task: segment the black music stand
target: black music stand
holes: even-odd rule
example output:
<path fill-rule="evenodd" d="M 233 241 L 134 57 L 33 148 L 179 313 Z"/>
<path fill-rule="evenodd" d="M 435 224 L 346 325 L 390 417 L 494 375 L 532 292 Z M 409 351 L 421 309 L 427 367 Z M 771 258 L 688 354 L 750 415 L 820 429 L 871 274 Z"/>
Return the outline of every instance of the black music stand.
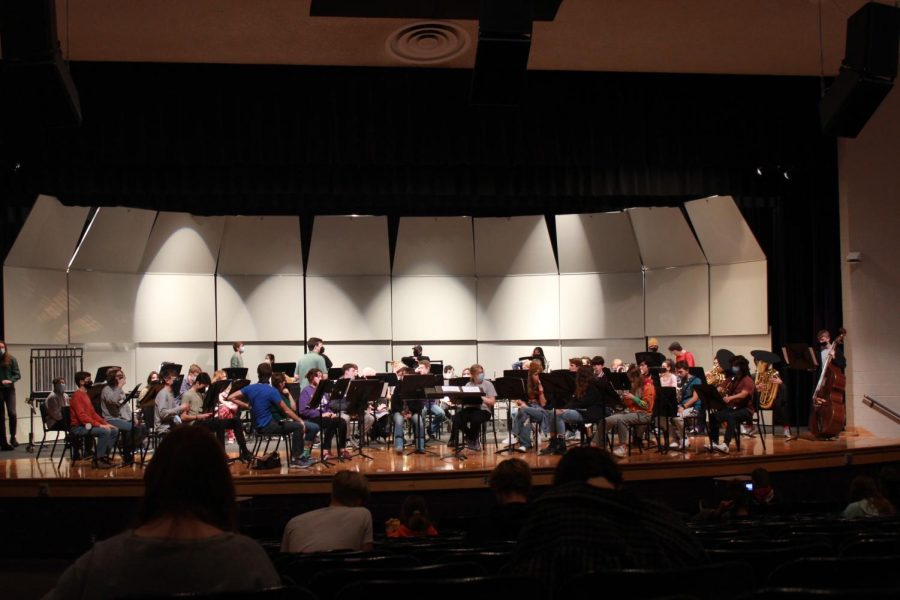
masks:
<path fill-rule="evenodd" d="M 635 352 L 635 363 L 639 365 L 642 362 L 646 361 L 648 366 L 652 368 L 656 367 L 657 368 L 661 367 L 665 357 L 661 352 L 652 352 L 649 351 L 645 352 Z"/>
<path fill-rule="evenodd" d="M 296 363 L 292 362 L 284 362 L 282 363 L 276 363 L 272 364 L 272 369 L 273 373 L 282 373 L 289 377 L 293 378 L 295 374 Z"/>
<path fill-rule="evenodd" d="M 324 408 L 322 400 L 325 394 L 330 394 L 333 390 L 337 382 L 332 380 L 321 379 L 307 407 L 313 410 L 318 409 L 320 421 L 320 457 L 313 464 L 321 464 L 328 468 L 334 466 L 324 455 L 325 451 L 324 440 L 324 427 L 323 420 Z M 299 397 L 298 399 L 298 412 L 299 410 Z M 338 460 L 343 460 L 339 455 Z"/>
<path fill-rule="evenodd" d="M 119 408 L 129 403 L 130 414 L 130 418 L 132 426 L 129 436 L 131 438 L 130 442 L 131 442 L 130 446 L 132 454 L 132 463 L 124 463 L 124 457 L 122 463 L 115 468 L 121 468 L 135 464 L 133 458 L 135 447 L 134 441 L 136 432 L 135 430 L 136 426 L 135 421 L 134 402 L 138 395 L 142 384 L 137 384 L 132 390 L 119 404 Z M 139 463 L 141 467 L 145 466 L 141 463 Z"/>
<path fill-rule="evenodd" d="M 522 380 L 527 381 L 529 371 L 524 369 L 512 369 L 508 370 L 503 370 L 503 378 L 517 378 Z"/>
<path fill-rule="evenodd" d="M 654 403 L 653 414 L 656 421 L 656 440 L 658 453 L 663 454 L 667 454 L 669 449 L 670 437 L 669 431 L 670 423 L 670 419 L 677 415 L 677 391 L 675 387 L 656 387 L 657 397 Z M 663 436 L 665 443 L 661 445 L 659 435 L 661 419 L 665 419 L 666 427 Z"/>
<path fill-rule="evenodd" d="M 693 387 L 702 405 L 708 434 L 711 433 L 711 426 L 709 416 L 711 408 L 717 411 L 727 408 L 727 405 L 714 385 L 704 383 Z"/>
<path fill-rule="evenodd" d="M 512 401 L 517 400 L 521 400 L 527 403 L 527 394 L 525 386 L 525 380 L 517 377 L 502 377 L 495 380 L 493 383 L 497 393 L 497 399 L 507 399 L 507 432 L 508 436 L 512 435 L 512 424 L 511 409 Z M 515 451 L 513 444 L 496 451 L 495 454 L 501 454 Z"/>
<path fill-rule="evenodd" d="M 448 382 L 450 386 L 458 387 L 462 387 L 470 384 L 471 381 L 469 377 L 454 377 L 456 378 L 451 378 Z"/>
<path fill-rule="evenodd" d="M 370 379 L 356 379 L 350 381 L 346 396 L 348 400 L 348 413 L 352 416 L 355 412 L 360 433 L 356 453 L 351 456 L 359 456 L 371 460 L 375 460 L 370 456 L 364 453 L 363 446 L 367 445 L 367 435 L 365 431 L 365 415 L 370 402 L 376 401 L 380 398 L 384 385 L 382 381 Z"/>
<path fill-rule="evenodd" d="M 481 405 L 484 394 L 481 388 L 475 385 L 467 378 L 461 378 L 466 380 L 467 385 L 461 386 L 440 386 L 432 388 L 427 388 L 425 391 L 433 397 L 448 397 L 451 403 L 460 410 L 468 405 Z M 467 456 L 464 454 L 465 444 L 460 441 L 455 446 L 453 456 L 447 457 L 443 457 L 444 460 L 449 459 L 466 460 Z"/>
<path fill-rule="evenodd" d="M 557 431 L 556 422 L 557 422 L 555 410 L 564 407 L 574 395 L 575 391 L 575 372 L 564 370 L 561 370 L 548 373 L 539 373 L 541 384 L 542 384 L 547 405 L 546 408 L 550 411 L 551 423 L 551 435 L 554 443 L 560 432 Z M 563 445 L 565 445 L 565 437 L 563 437 Z M 554 453 L 552 450 L 545 453 Z"/>
<path fill-rule="evenodd" d="M 158 371 L 161 379 L 164 372 L 173 372 L 176 376 L 181 375 L 184 365 L 170 362 L 162 362 Z"/>
<path fill-rule="evenodd" d="M 109 366 L 105 366 L 98 368 L 95 379 L 92 382 L 96 383 L 106 382 L 106 375 L 108 370 L 112 368 L 120 369 L 122 368 L 118 366 L 111 365 Z"/>
<path fill-rule="evenodd" d="M 339 367 L 332 367 L 327 369 L 328 379 L 333 380 L 338 380 L 342 378 L 345 371 Z"/>
<path fill-rule="evenodd" d="M 789 343 L 782 347 L 782 354 L 787 368 L 792 371 L 805 372 L 814 374 L 819 369 L 819 361 L 815 351 L 807 343 Z M 799 438 L 801 424 L 800 413 L 800 402 L 795 401 L 793 402 L 797 427 L 797 434 Z M 787 393 L 786 385 L 783 385 L 781 391 L 782 395 Z"/>
<path fill-rule="evenodd" d="M 223 369 L 226 374 L 226 377 L 231 380 L 237 380 L 246 379 L 248 372 L 248 368 L 242 367 L 231 367 Z M 178 365 L 179 369 L 180 374 L 180 365 Z"/>
<path fill-rule="evenodd" d="M 426 445 L 427 436 L 425 419 L 422 414 L 427 398 L 424 389 L 433 388 L 443 382 L 440 377 L 432 375 L 413 374 L 407 375 L 398 382 L 391 400 L 391 412 L 401 412 L 404 407 L 412 414 L 418 414 L 422 426 L 423 446 Z M 417 454 L 436 453 L 425 450 L 414 449 L 407 454 Z M 413 426 L 413 445 L 415 446 L 416 427 Z M 401 401 L 402 405 L 396 403 Z"/>

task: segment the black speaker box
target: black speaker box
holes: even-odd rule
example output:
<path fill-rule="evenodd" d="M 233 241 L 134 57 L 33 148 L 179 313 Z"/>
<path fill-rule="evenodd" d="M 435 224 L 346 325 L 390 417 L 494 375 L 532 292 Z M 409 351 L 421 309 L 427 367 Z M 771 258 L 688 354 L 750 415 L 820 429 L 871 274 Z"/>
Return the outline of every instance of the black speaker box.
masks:
<path fill-rule="evenodd" d="M 470 99 L 474 105 L 517 105 L 524 89 L 533 27 L 533 0 L 482 0 L 479 22 L 479 36 Z"/>
<path fill-rule="evenodd" d="M 835 80 L 820 103 L 819 107 L 822 130 L 825 135 L 856 138 L 866 123 L 889 92 L 893 85 L 892 80 L 869 76 L 856 70 L 844 68 Z"/>
<path fill-rule="evenodd" d="M 889 5 L 877 3 L 867 3 L 848 19 L 844 65 L 867 74 L 887 78 L 896 78 L 898 69 L 898 39 L 900 39 L 900 9 Z"/>

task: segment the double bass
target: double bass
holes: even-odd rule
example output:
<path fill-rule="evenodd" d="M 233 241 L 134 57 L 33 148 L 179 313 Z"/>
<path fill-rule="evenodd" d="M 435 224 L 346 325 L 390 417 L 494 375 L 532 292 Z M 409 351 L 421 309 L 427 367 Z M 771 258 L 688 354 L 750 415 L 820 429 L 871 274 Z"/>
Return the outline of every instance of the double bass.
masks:
<path fill-rule="evenodd" d="M 809 424 L 809 432 L 816 437 L 835 437 L 842 431 L 846 424 L 846 413 L 845 396 L 846 378 L 842 370 L 833 364 L 833 351 L 843 340 L 846 334 L 846 330 L 842 328 L 830 347 L 822 366 L 822 370 L 813 396 Z"/>

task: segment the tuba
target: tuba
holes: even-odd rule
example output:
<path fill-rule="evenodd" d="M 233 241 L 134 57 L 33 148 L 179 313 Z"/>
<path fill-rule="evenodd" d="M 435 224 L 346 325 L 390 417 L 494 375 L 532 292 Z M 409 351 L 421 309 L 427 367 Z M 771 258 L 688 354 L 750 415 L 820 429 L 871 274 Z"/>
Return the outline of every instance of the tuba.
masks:
<path fill-rule="evenodd" d="M 772 381 L 773 375 L 777 373 L 768 362 L 759 360 L 757 364 L 757 370 L 754 384 L 759 391 L 759 405 L 760 409 L 771 409 L 779 391 L 781 383 Z"/>

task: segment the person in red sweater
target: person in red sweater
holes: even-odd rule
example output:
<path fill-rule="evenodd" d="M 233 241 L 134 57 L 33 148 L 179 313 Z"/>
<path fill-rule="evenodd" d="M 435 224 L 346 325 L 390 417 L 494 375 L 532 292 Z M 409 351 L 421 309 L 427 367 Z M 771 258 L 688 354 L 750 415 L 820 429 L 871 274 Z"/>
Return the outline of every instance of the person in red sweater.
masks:
<path fill-rule="evenodd" d="M 694 355 L 690 352 L 683 349 L 682 345 L 676 341 L 669 344 L 668 350 L 674 354 L 676 363 L 679 361 L 684 361 L 688 367 L 695 367 L 696 363 Z"/>
<path fill-rule="evenodd" d="M 94 409 L 86 390 L 92 385 L 90 373 L 82 371 L 75 374 L 75 381 L 78 388 L 72 396 L 70 401 L 71 421 L 71 434 L 78 436 L 92 436 L 96 438 L 95 455 L 92 463 L 94 468 L 107 468 L 113 465 L 107 456 L 107 451 L 111 444 L 115 442 L 119 431 L 103 419 Z"/>
<path fill-rule="evenodd" d="M 426 537 L 437 536 L 438 532 L 430 521 L 426 504 L 424 498 L 420 496 L 408 496 L 402 505 L 399 519 L 389 519 L 386 524 L 386 537 L 393 538 Z"/>

